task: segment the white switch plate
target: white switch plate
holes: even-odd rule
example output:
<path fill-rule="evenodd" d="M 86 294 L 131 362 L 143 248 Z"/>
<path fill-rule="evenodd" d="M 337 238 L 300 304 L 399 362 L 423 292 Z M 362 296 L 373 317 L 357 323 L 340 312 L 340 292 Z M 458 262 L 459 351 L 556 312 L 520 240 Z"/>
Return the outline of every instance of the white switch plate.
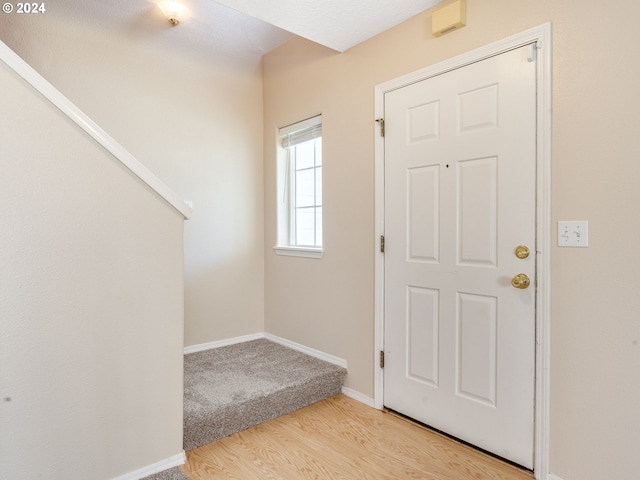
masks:
<path fill-rule="evenodd" d="M 558 221 L 558 246 L 563 247 L 588 247 L 588 221 Z"/>

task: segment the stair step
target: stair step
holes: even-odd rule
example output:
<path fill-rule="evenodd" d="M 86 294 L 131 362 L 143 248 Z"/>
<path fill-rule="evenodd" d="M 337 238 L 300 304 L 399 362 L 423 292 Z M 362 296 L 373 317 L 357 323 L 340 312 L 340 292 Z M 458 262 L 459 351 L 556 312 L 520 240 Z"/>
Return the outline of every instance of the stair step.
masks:
<path fill-rule="evenodd" d="M 190 450 L 340 393 L 346 369 L 265 339 L 250 341 L 190 354 L 185 356 L 184 431 L 184 450 Z"/>
<path fill-rule="evenodd" d="M 179 467 L 173 467 L 173 468 L 145 477 L 141 480 L 190 480 L 182 471 Z"/>

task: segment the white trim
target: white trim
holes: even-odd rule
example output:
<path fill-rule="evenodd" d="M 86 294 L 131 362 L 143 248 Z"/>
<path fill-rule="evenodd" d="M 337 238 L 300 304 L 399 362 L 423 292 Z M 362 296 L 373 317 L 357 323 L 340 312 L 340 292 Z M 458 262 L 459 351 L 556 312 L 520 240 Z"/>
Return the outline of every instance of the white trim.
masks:
<path fill-rule="evenodd" d="M 375 231 L 374 240 L 374 252 L 376 252 L 374 260 L 374 321 L 373 332 L 374 338 L 373 363 L 375 370 L 373 377 L 373 399 L 375 407 L 381 411 L 384 406 L 384 372 L 380 365 L 380 352 L 384 351 L 384 252 L 380 252 L 382 237 L 385 233 L 384 225 L 384 138 L 378 130 L 382 130 L 382 124 L 376 120 L 373 124 L 374 128 L 374 153 L 375 171 L 374 178 L 375 188 L 374 211 L 374 227 Z M 375 111 L 375 118 L 379 119 L 384 118 L 384 96 L 387 91 L 381 85 L 377 85 L 375 91 L 374 107 Z M 383 85 L 389 85 L 388 81 Z"/>
<path fill-rule="evenodd" d="M 274 335 L 268 333 L 264 333 L 264 338 L 288 347 L 311 356 L 325 361 L 341 367 L 347 369 L 347 360 L 338 357 L 297 343 Z"/>
<path fill-rule="evenodd" d="M 384 138 L 378 130 L 383 128 L 377 120 L 373 123 L 374 129 L 374 160 L 375 164 L 374 181 L 375 185 L 374 212 L 374 227 L 375 231 L 374 240 L 374 278 L 374 353 L 373 357 L 374 373 L 374 406 L 378 409 L 383 409 L 384 373 L 380 366 L 380 352 L 384 350 L 384 311 L 385 307 L 384 296 L 384 283 L 385 279 L 384 260 L 384 254 L 381 250 L 381 238 L 385 233 L 384 203 L 385 199 L 384 142 Z M 386 92 L 380 85 L 375 87 L 375 98 L 374 102 L 375 118 L 380 119 L 384 117 L 384 96 Z"/>
<path fill-rule="evenodd" d="M 341 358 L 297 343 L 269 333 L 262 332 L 216 341 L 190 346 L 184 348 L 184 355 L 227 346 L 263 338 L 285 346 L 308 355 L 336 365 L 346 369 L 347 367 L 347 361 Z"/>
<path fill-rule="evenodd" d="M 322 125 L 322 116 L 323 115 L 319 114 L 304 120 L 300 121 L 294 123 L 283 127 L 279 129 L 279 136 L 284 136 L 303 130 Z"/>
<path fill-rule="evenodd" d="M 563 480 L 562 478 L 555 475 L 549 473 L 547 477 L 546 476 L 546 480 Z"/>
<path fill-rule="evenodd" d="M 552 242 L 551 225 L 551 168 L 552 150 L 551 146 L 552 130 L 552 33 L 551 24 L 547 23 L 529 32 L 536 37 L 538 50 L 537 89 L 537 146 L 538 152 L 537 167 L 537 273 L 536 286 L 537 290 L 536 307 L 536 374 L 535 395 L 534 472 L 537 480 L 549 480 L 550 462 L 549 458 L 550 440 L 550 364 L 551 340 L 550 333 L 551 311 L 551 264 L 550 259 Z"/>
<path fill-rule="evenodd" d="M 286 149 L 308 141 L 314 140 L 322 137 L 322 116 L 318 114 L 318 116 L 290 125 L 279 130 L 279 134 L 282 146 Z"/>
<path fill-rule="evenodd" d="M 39 74 L 12 50 L 0 40 L 0 59 L 64 114 L 75 123 L 133 173 L 187 219 L 192 214 L 192 209 L 173 191 L 95 123 L 59 91 Z"/>
<path fill-rule="evenodd" d="M 285 256 L 289 256 L 311 258 L 318 259 L 322 258 L 323 254 L 323 250 L 321 248 L 305 247 L 281 246 L 276 246 L 272 248 L 277 255 Z"/>
<path fill-rule="evenodd" d="M 366 405 L 370 407 L 375 408 L 374 403 L 374 399 L 358 391 L 351 389 L 347 387 L 343 386 L 342 389 L 342 393 L 346 396 Z"/>
<path fill-rule="evenodd" d="M 264 338 L 264 333 L 256 333 L 223 340 L 216 341 L 184 347 L 184 351 L 183 351 L 185 355 L 198 352 L 207 350 L 231 345 L 250 341 L 259 339 Z"/>
<path fill-rule="evenodd" d="M 121 476 L 115 477 L 111 480 L 138 480 L 157 473 L 162 472 L 171 468 L 182 465 L 186 463 L 186 455 L 183 450 L 181 453 L 147 466 Z"/>
<path fill-rule="evenodd" d="M 537 42 L 538 54 L 537 85 L 537 150 L 537 294 L 536 317 L 536 359 L 534 465 L 535 478 L 539 480 L 562 480 L 549 474 L 550 334 L 550 290 L 551 206 L 551 117 L 552 110 L 551 61 L 551 23 L 546 23 L 502 40 L 379 85 L 375 89 L 375 118 L 384 118 L 384 94 L 391 91 L 430 77 L 444 73 L 524 45 Z M 377 367 L 379 351 L 384 349 L 384 254 L 377 253 L 375 259 L 375 306 L 374 319 L 375 348 L 374 403 L 376 408 L 383 408 L 384 377 L 382 368 Z M 375 230 L 376 252 L 380 252 L 377 241 L 384 232 L 384 139 L 375 134 Z"/>

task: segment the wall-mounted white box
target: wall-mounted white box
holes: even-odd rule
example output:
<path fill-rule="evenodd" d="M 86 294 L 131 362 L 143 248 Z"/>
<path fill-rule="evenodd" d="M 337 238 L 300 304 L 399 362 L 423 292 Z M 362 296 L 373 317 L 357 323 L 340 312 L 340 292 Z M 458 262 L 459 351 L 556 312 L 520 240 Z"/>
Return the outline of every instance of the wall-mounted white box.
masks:
<path fill-rule="evenodd" d="M 433 11 L 432 16 L 432 34 L 437 37 L 455 30 L 466 25 L 466 0 L 457 0 Z"/>
<path fill-rule="evenodd" d="M 563 247 L 588 247 L 588 221 L 558 221 L 558 246 Z"/>

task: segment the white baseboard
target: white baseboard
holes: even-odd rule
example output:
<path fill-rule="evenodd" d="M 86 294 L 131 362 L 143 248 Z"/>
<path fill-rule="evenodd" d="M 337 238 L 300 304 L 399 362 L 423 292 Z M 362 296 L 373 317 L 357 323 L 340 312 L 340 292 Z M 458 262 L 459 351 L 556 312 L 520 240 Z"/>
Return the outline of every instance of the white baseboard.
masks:
<path fill-rule="evenodd" d="M 231 345 L 263 338 L 288 347 L 306 354 L 313 357 L 320 359 L 347 369 L 347 361 L 334 355 L 328 354 L 280 337 L 262 332 L 242 336 L 190 346 L 184 348 L 184 355 Z"/>
<path fill-rule="evenodd" d="M 186 455 L 184 451 L 179 454 L 177 454 L 169 458 L 128 473 L 124 475 L 113 478 L 112 480 L 138 480 L 146 477 L 186 463 Z"/>
<path fill-rule="evenodd" d="M 264 338 L 279 344 L 283 345 L 311 356 L 325 361 L 339 366 L 346 369 L 347 367 L 347 361 L 338 357 L 305 346 L 268 333 L 264 333 Z"/>
<path fill-rule="evenodd" d="M 548 474 L 546 478 L 546 480 L 563 480 L 563 479 L 557 476 L 552 474 Z"/>
<path fill-rule="evenodd" d="M 184 355 L 188 354 L 207 350 L 240 343 L 254 340 L 264 338 L 264 333 L 256 333 L 223 340 L 210 342 L 206 343 L 189 346 L 184 348 Z"/>
<path fill-rule="evenodd" d="M 355 390 L 342 386 L 342 393 L 346 396 L 358 401 L 370 407 L 375 408 L 375 404 L 374 399 L 359 392 Z"/>

